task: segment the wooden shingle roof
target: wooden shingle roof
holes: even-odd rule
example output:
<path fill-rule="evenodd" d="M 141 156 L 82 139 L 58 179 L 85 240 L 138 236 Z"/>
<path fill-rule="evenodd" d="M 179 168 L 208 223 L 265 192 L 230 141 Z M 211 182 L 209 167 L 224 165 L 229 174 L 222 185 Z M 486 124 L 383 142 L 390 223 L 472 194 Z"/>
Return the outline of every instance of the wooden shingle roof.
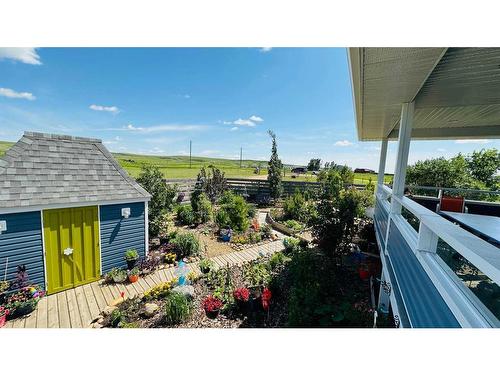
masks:
<path fill-rule="evenodd" d="M 29 132 L 25 132 L 22 138 L 14 145 L 6 153 L 0 160 L 0 208 L 7 208 L 50 205 L 70 203 L 139 200 L 149 200 L 151 195 L 123 170 L 99 139 Z"/>

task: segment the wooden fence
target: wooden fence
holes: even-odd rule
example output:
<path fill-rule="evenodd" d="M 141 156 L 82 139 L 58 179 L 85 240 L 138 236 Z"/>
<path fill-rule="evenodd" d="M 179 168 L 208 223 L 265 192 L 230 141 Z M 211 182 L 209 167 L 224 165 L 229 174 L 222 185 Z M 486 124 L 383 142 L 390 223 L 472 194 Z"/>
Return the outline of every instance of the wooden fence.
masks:
<path fill-rule="evenodd" d="M 249 197 L 266 196 L 270 195 L 269 181 L 260 179 L 227 178 L 227 182 L 228 188 L 238 194 Z M 283 196 L 287 196 L 291 195 L 297 190 L 302 192 L 307 191 L 314 193 L 319 192 L 320 187 L 320 183 L 316 182 L 298 181 L 282 181 L 283 191 Z M 183 202 L 188 202 L 195 187 L 196 183 L 196 179 L 166 179 L 165 182 L 170 185 L 176 185 L 179 194 L 183 194 Z M 352 185 L 358 189 L 364 189 L 365 185 Z"/>

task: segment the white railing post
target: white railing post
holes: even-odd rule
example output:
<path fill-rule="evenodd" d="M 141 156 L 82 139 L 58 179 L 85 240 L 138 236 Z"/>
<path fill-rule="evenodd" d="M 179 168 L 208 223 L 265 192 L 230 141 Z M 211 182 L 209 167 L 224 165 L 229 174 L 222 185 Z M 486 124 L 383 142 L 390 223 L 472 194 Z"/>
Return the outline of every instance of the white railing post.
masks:
<path fill-rule="evenodd" d="M 381 147 L 380 157 L 378 170 L 377 183 L 377 193 L 381 189 L 378 187 L 384 184 L 385 169 L 387 153 L 388 139 L 386 138 L 382 140 Z"/>
<path fill-rule="evenodd" d="M 399 130 L 398 147 L 393 186 L 393 196 L 402 197 L 404 193 L 406 173 L 411 136 L 413 122 L 414 106 L 414 102 L 409 103 L 403 103 L 402 108 Z M 391 214 L 401 214 L 401 204 L 394 199 L 391 199 Z"/>
<path fill-rule="evenodd" d="M 390 293 L 392 292 L 390 283 L 386 280 L 384 271 L 383 271 L 381 276 L 381 280 L 379 294 L 378 304 L 377 309 L 382 313 L 386 314 L 389 312 L 390 300 Z"/>
<path fill-rule="evenodd" d="M 431 252 L 435 253 L 437 249 L 438 240 L 438 236 L 427 226 L 421 221 L 420 222 L 418 235 L 417 246 L 417 250 Z"/>

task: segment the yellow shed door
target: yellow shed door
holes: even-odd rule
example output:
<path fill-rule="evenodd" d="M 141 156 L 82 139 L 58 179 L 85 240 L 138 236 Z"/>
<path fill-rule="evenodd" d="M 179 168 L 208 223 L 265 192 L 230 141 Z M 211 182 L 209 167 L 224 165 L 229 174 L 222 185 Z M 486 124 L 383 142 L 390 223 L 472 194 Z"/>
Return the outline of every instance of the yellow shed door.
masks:
<path fill-rule="evenodd" d="M 48 293 L 54 293 L 97 280 L 100 276 L 100 260 L 98 224 L 98 210 L 96 205 L 89 207 L 83 207 L 47 210 L 43 210 L 43 224 L 45 249 L 47 289 Z"/>

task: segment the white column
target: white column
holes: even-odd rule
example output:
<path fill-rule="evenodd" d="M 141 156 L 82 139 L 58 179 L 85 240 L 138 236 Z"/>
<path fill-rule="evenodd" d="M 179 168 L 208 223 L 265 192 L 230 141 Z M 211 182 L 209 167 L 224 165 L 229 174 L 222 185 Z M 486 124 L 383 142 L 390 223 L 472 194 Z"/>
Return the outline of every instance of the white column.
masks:
<path fill-rule="evenodd" d="M 383 185 L 384 183 L 385 169 L 387 153 L 388 139 L 383 139 L 381 144 L 381 148 L 379 164 L 378 170 L 377 183 L 377 190 L 379 185 Z"/>
<path fill-rule="evenodd" d="M 413 122 L 414 108 L 414 102 L 409 103 L 403 103 L 402 107 L 398 141 L 398 147 L 395 170 L 393 189 L 393 195 L 400 197 L 402 197 L 404 193 L 406 173 L 411 136 Z M 399 214 L 401 211 L 401 205 L 396 200 L 392 199 L 391 208 L 391 213 Z"/>

